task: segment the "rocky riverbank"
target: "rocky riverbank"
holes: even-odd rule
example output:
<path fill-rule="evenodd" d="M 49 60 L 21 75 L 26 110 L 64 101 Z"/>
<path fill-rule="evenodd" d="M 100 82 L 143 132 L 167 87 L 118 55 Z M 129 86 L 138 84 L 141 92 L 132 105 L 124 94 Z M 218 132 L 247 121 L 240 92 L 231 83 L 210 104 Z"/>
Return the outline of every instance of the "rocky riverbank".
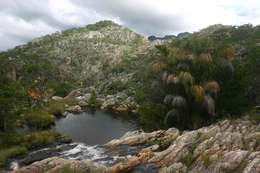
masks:
<path fill-rule="evenodd" d="M 181 173 L 206 173 L 210 172 L 215 173 L 225 172 L 248 173 L 256 173 L 260 172 L 260 125 L 247 120 L 225 120 L 210 126 L 191 131 L 186 131 L 182 132 L 174 128 L 147 133 L 140 131 L 129 132 L 119 139 L 112 140 L 104 146 L 111 151 L 118 151 L 121 146 L 141 146 L 139 151 L 133 153 L 122 160 L 111 165 L 103 165 L 92 161 L 80 160 L 68 160 L 60 158 L 51 158 L 41 161 L 33 163 L 33 164 L 14 171 L 11 173 L 54 173 L 62 171 L 63 167 L 68 167 L 79 172 L 107 172 L 111 173 L 128 172 L 147 172 L 151 173 L 155 172 L 164 173 L 176 172 Z"/>
<path fill-rule="evenodd" d="M 65 97 L 64 98 L 56 96 L 52 97 L 52 99 L 59 101 L 71 102 L 71 106 L 67 105 L 66 108 L 67 111 L 76 113 L 78 112 L 82 112 L 84 107 L 93 107 L 97 108 L 101 110 L 114 112 L 117 113 L 137 113 L 137 110 L 139 106 L 135 101 L 133 97 L 128 95 L 123 91 L 113 95 L 107 94 L 101 94 L 94 89 L 96 88 L 91 88 L 79 89 L 75 90 L 70 93 Z M 95 93 L 94 95 L 93 97 L 93 93 Z"/>

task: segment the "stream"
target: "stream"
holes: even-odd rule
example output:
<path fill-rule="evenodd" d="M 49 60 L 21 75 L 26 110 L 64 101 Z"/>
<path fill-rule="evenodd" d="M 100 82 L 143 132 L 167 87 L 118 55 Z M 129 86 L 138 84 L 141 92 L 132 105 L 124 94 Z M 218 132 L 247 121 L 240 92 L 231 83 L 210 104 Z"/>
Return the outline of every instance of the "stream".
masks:
<path fill-rule="evenodd" d="M 33 162 L 56 156 L 61 158 L 68 159 L 78 159 L 76 160 L 90 159 L 95 162 L 100 163 L 107 165 L 112 165 L 119 161 L 128 157 L 129 155 L 137 153 L 140 151 L 140 146 L 125 146 L 123 145 L 113 150 L 108 149 L 102 145 L 113 139 L 119 138 L 129 131 L 137 130 L 138 128 L 136 121 L 127 119 L 111 113 L 106 113 L 99 111 L 93 112 L 85 112 L 77 114 L 68 113 L 66 117 L 56 121 L 54 129 L 60 133 L 68 136 L 72 139 L 73 143 L 53 145 L 40 149 L 31 152 L 24 157 L 15 159 L 11 161 L 9 167 L 11 170 L 18 169 L 19 167 L 33 163 Z"/>

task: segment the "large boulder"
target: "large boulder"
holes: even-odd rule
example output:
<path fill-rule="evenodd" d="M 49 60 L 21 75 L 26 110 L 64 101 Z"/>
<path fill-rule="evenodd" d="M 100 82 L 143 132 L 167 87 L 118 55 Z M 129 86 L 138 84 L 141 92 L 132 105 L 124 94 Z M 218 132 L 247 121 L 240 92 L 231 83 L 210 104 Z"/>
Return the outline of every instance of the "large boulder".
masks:
<path fill-rule="evenodd" d="M 73 113 L 79 113 L 83 112 L 82 108 L 80 107 L 82 106 L 76 105 L 74 106 L 70 106 L 66 108 L 66 111 Z"/>

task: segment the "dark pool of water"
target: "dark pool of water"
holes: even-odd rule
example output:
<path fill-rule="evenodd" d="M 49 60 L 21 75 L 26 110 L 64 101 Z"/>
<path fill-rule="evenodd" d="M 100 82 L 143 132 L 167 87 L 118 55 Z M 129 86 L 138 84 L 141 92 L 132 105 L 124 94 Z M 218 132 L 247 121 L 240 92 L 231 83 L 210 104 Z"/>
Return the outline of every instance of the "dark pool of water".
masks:
<path fill-rule="evenodd" d="M 62 134 L 67 135 L 72 138 L 73 142 L 81 142 L 90 145 L 103 144 L 113 139 L 118 138 L 125 134 L 126 132 L 135 130 L 137 129 L 137 125 L 135 121 L 121 118 L 120 115 L 115 115 L 110 113 L 106 113 L 99 111 L 93 112 L 86 112 L 78 114 L 68 114 L 66 118 L 63 118 L 56 121 L 55 129 Z"/>

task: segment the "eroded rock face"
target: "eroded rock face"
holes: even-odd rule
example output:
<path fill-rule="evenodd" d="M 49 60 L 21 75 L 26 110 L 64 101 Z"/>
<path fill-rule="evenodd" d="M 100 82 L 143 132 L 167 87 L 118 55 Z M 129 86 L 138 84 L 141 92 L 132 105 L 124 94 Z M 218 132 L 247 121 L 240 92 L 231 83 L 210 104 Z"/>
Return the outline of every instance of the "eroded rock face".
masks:
<path fill-rule="evenodd" d="M 101 165 L 94 164 L 93 162 L 89 161 L 83 161 L 71 160 L 67 160 L 55 157 L 52 157 L 39 162 L 36 162 L 31 165 L 12 172 L 13 173 L 59 173 L 65 172 L 65 170 L 73 170 L 73 172 L 80 172 L 85 173 L 89 172 L 98 173 L 103 173 L 107 172 L 106 167 Z"/>
<path fill-rule="evenodd" d="M 116 150 L 121 146 L 125 145 L 130 146 L 143 146 L 138 154 L 134 154 L 114 165 L 105 167 L 101 165 L 95 165 L 95 169 L 111 173 L 132 172 L 148 172 L 171 173 L 209 173 L 207 172 L 216 173 L 228 172 L 245 173 L 260 173 L 260 140 L 259 136 L 260 130 L 260 125 L 251 122 L 246 120 L 225 120 L 211 126 L 192 131 L 186 131 L 181 133 L 179 130 L 173 128 L 166 130 L 161 130 L 149 133 L 146 133 L 140 130 L 140 131 L 129 132 L 119 139 L 115 139 L 106 144 L 105 147 L 111 151 Z M 46 160 L 36 163 L 36 165 L 43 165 L 47 164 L 45 173 L 46 172 L 55 168 L 49 166 L 54 160 Z M 74 161 L 62 160 L 66 163 L 70 163 L 75 166 L 80 165 L 86 166 L 85 161 Z M 34 164 L 32 165 L 13 172 L 16 173 L 25 173 L 22 171 L 27 170 L 36 169 Z"/>

